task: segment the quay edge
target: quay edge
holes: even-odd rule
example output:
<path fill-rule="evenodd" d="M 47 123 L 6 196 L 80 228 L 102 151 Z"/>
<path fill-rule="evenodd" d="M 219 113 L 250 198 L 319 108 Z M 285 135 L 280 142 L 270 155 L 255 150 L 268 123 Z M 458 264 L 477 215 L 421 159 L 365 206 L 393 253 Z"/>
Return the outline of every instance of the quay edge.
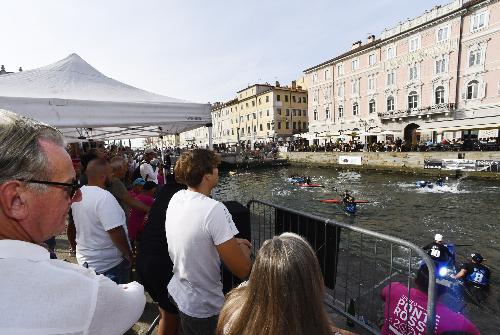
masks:
<path fill-rule="evenodd" d="M 456 170 L 432 169 L 424 169 L 424 160 L 460 159 L 459 158 L 474 160 L 491 160 L 500 161 L 500 151 L 480 152 L 482 151 L 467 151 L 465 152 L 280 152 L 280 158 L 286 159 L 290 162 L 291 166 L 303 166 L 332 167 L 341 170 L 367 170 L 388 172 L 438 176 L 456 176 Z M 484 179 L 500 181 L 500 172 L 491 172 L 459 171 L 461 177 L 475 179 Z M 339 164 L 339 156 L 361 157 L 362 165 L 355 165 Z"/>

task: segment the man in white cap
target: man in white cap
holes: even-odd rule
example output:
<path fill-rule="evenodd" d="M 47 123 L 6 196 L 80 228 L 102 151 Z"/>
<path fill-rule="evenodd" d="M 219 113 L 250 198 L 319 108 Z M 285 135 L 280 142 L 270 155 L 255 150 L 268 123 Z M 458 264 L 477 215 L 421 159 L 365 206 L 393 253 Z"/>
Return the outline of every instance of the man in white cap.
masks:
<path fill-rule="evenodd" d="M 444 261 L 448 260 L 448 258 L 452 257 L 452 255 L 448 248 L 444 245 L 443 241 L 443 237 L 440 233 L 436 234 L 434 239 L 435 241 L 423 247 L 424 250 L 427 250 L 427 252 L 431 258 L 435 261 Z"/>
<path fill-rule="evenodd" d="M 144 162 L 141 163 L 140 168 L 140 173 L 142 178 L 146 181 L 152 181 L 158 184 L 158 178 L 157 180 L 158 173 L 158 169 L 154 169 L 152 165 L 151 166 L 151 162 L 156 156 L 156 152 L 152 149 L 146 149 L 144 152 Z"/>

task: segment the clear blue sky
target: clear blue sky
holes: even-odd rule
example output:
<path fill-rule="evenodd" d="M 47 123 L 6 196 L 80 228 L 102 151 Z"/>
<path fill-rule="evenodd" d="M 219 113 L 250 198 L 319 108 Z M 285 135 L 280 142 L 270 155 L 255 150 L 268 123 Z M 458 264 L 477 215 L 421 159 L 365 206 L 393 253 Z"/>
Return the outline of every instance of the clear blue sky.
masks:
<path fill-rule="evenodd" d="M 359 0 L 351 1 L 329 0 L 289 1 L 281 0 L 230 1 L 182 0 L 5 0 L 1 2 L 0 37 L 0 63 L 12 71 L 21 66 L 25 69 L 31 69 L 57 61 L 74 52 L 106 75 L 134 86 L 168 96 L 199 102 L 225 101 L 234 97 L 235 92 L 256 81 L 273 83 L 276 79 L 285 84 L 298 77 L 304 69 L 320 63 L 348 50 L 354 41 L 365 40 L 369 33 L 379 36 L 383 29 L 419 15 L 436 5 L 448 3 L 452 0 Z"/>

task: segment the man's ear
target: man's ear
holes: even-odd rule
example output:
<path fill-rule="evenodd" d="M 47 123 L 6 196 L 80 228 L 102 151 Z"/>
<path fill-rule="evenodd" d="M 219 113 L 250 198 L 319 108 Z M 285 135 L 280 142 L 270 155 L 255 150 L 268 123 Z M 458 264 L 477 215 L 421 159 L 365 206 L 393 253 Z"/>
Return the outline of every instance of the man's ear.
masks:
<path fill-rule="evenodd" d="M 16 180 L 12 180 L 4 183 L 0 185 L 0 205 L 4 215 L 14 220 L 21 220 L 25 219 L 28 215 L 28 208 L 26 198 L 27 194 L 23 189 L 21 182 Z"/>

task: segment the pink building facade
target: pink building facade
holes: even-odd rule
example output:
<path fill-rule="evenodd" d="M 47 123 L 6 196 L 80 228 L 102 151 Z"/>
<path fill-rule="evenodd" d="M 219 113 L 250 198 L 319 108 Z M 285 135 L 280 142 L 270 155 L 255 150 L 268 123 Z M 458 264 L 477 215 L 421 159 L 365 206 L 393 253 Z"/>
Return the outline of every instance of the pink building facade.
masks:
<path fill-rule="evenodd" d="M 332 59 L 304 71 L 309 91 L 309 104 L 310 138 L 320 142 L 342 136 L 360 135 L 361 139 L 383 140 L 387 134 L 403 138 L 410 144 L 428 140 L 439 141 L 443 138 L 478 137 L 497 137 L 500 126 L 500 2 L 492 0 L 457 0 L 446 5 L 434 7 L 417 18 L 400 23 L 394 27 L 384 30 L 378 39 L 371 35 L 365 43 L 359 42 L 354 43 L 351 50 Z"/>

